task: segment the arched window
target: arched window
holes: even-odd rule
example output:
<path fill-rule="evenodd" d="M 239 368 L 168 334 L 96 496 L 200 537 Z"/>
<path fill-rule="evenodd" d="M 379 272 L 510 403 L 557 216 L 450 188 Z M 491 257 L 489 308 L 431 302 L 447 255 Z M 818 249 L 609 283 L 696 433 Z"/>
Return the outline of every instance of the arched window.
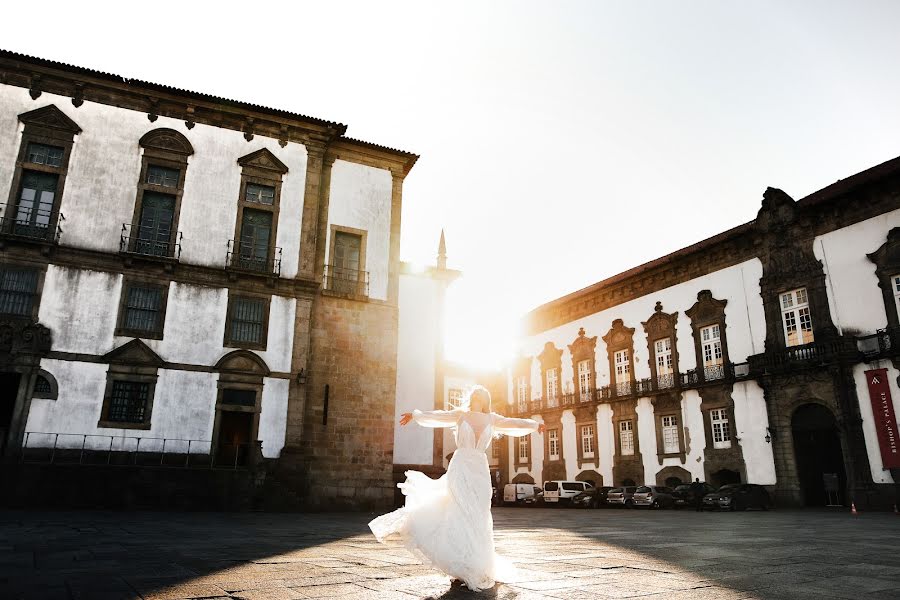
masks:
<path fill-rule="evenodd" d="M 58 388 L 56 380 L 52 374 L 44 370 L 40 370 L 36 378 L 32 395 L 33 398 L 49 399 L 56 400 L 58 396 Z"/>

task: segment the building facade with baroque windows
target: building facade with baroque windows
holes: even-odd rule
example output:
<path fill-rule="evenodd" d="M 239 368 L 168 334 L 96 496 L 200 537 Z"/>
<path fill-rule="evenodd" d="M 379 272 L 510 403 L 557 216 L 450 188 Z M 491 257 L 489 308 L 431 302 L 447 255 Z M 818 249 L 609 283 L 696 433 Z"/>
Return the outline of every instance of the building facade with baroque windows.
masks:
<path fill-rule="evenodd" d="M 0 365 L 0 453 L 30 458 L 42 451 L 134 456 L 144 453 L 178 456 L 191 464 L 242 464 L 255 456 L 272 462 L 269 473 L 298 505 L 386 505 L 393 496 L 394 411 L 400 362 L 416 353 L 397 346 L 402 289 L 440 289 L 446 278 L 441 269 L 406 277 L 399 256 L 402 187 L 417 155 L 348 138 L 341 124 L 2 51 L 0 55 Z"/>
<path fill-rule="evenodd" d="M 511 481 L 590 480 L 599 485 L 670 485 L 699 478 L 714 484 L 744 482 L 768 485 L 781 505 L 840 503 L 887 507 L 896 502 L 895 482 L 900 482 L 896 413 L 900 351 L 900 157 L 843 180 L 796 202 L 780 189 L 767 189 L 755 220 L 536 308 L 526 317 L 521 356 L 508 371 L 509 411 L 542 420 L 547 432 L 509 441 Z"/>

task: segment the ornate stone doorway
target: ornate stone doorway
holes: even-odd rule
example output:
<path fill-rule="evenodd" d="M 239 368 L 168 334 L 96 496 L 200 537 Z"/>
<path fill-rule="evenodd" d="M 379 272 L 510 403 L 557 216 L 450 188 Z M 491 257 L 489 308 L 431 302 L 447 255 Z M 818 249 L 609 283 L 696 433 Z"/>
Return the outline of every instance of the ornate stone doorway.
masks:
<path fill-rule="evenodd" d="M 802 405 L 794 412 L 791 422 L 798 481 L 804 506 L 823 506 L 829 503 L 825 480 L 832 475 L 837 475 L 837 500 L 841 503 L 845 502 L 846 474 L 841 442 L 835 418 L 832 412 L 823 405 L 810 403 Z"/>

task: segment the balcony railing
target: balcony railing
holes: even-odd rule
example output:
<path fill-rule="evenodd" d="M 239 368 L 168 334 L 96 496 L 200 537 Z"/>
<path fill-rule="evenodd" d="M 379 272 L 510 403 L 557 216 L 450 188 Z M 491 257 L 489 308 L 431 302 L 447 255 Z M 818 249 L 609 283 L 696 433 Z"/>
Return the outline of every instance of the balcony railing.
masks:
<path fill-rule="evenodd" d="M 157 258 L 170 258 L 176 261 L 180 260 L 182 232 L 175 232 L 173 236 L 171 231 L 157 226 L 142 226 L 138 224 L 123 223 L 120 235 L 120 253 Z"/>
<path fill-rule="evenodd" d="M 888 328 L 877 330 L 875 334 L 858 337 L 856 340 L 857 348 L 863 355 L 865 359 L 870 360 L 892 354 L 897 353 L 900 348 L 900 328 Z"/>
<path fill-rule="evenodd" d="M 62 232 L 61 223 L 66 219 L 60 212 L 56 218 L 52 210 L 18 207 L 8 204 L 0 203 L 0 234 L 9 237 L 52 244 L 58 244 Z"/>
<path fill-rule="evenodd" d="M 226 266 L 231 269 L 280 276 L 282 247 L 275 247 L 274 251 L 267 245 L 245 243 L 240 240 L 229 240 L 226 261 Z"/>
<path fill-rule="evenodd" d="M 326 290 L 339 294 L 368 297 L 369 291 L 369 273 L 336 265 L 326 265 L 324 277 L 324 286 Z"/>
<path fill-rule="evenodd" d="M 576 395 L 573 393 L 565 393 L 562 397 L 562 404 L 565 406 L 570 406 L 576 404 Z"/>
<path fill-rule="evenodd" d="M 520 400 L 517 403 L 518 414 L 525 414 L 529 412 L 529 405 L 528 401 Z"/>
<path fill-rule="evenodd" d="M 756 373 L 794 369 L 815 366 L 833 362 L 842 358 L 858 357 L 859 353 L 855 339 L 839 337 L 829 340 L 784 348 L 759 354 L 749 357 L 750 372 Z"/>

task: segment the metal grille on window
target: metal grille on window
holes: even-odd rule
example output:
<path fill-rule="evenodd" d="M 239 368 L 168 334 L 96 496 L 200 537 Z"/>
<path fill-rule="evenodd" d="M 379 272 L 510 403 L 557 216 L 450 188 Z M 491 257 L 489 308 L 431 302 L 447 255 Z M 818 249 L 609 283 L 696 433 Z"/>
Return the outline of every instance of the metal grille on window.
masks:
<path fill-rule="evenodd" d="M 592 425 L 586 425 L 581 427 L 582 454 L 586 458 L 592 458 L 594 454 L 593 443 L 594 430 Z"/>
<path fill-rule="evenodd" d="M 245 201 L 248 202 L 266 205 L 273 205 L 275 198 L 275 189 L 274 187 L 251 183 L 247 183 L 245 190 Z"/>
<path fill-rule="evenodd" d="M 261 343 L 263 338 L 263 327 L 265 307 L 264 301 L 240 298 L 235 298 L 232 303 L 231 342 L 256 343 Z"/>
<path fill-rule="evenodd" d="M 31 316 L 33 301 L 37 285 L 37 271 L 26 269 L 0 268 L 0 314 L 27 316 Z"/>
<path fill-rule="evenodd" d="M 655 352 L 657 371 L 657 383 L 659 388 L 668 388 L 674 386 L 673 369 L 673 360 L 672 353 L 671 338 L 663 338 L 655 342 Z"/>
<path fill-rule="evenodd" d="M 680 451 L 680 446 L 678 436 L 678 429 L 677 418 L 674 416 L 664 416 L 662 419 L 662 428 L 664 452 L 667 453 L 676 453 Z"/>
<path fill-rule="evenodd" d="M 126 301 L 124 329 L 139 332 L 158 333 L 161 329 L 160 314 L 162 290 L 156 287 L 143 287 L 134 285 L 129 287 Z"/>
<path fill-rule="evenodd" d="M 166 187 L 177 187 L 180 174 L 180 170 L 154 165 L 150 165 L 147 170 L 146 179 L 146 183 Z"/>
<path fill-rule="evenodd" d="M 528 436 L 523 436 L 518 439 L 518 453 L 520 460 L 528 460 Z"/>
<path fill-rule="evenodd" d="M 551 460 L 559 459 L 559 434 L 557 430 L 549 430 L 548 434 L 549 456 Z"/>
<path fill-rule="evenodd" d="M 47 378 L 39 374 L 35 380 L 34 393 L 47 394 L 52 393 L 52 388 Z"/>
<path fill-rule="evenodd" d="M 557 392 L 558 388 L 558 378 L 557 371 L 555 368 L 546 370 L 547 394 L 547 406 L 552 407 L 557 406 L 558 402 Z"/>
<path fill-rule="evenodd" d="M 633 426 L 632 421 L 620 421 L 620 446 L 622 455 L 634 455 L 634 447 Z"/>
<path fill-rule="evenodd" d="M 149 394 L 149 384 L 140 382 L 120 381 L 113 381 L 107 419 L 110 421 L 132 423 L 144 423 L 146 407 Z"/>
<path fill-rule="evenodd" d="M 587 402 L 591 400 L 591 383 L 590 360 L 583 360 L 578 363 L 579 394 L 582 402 Z"/>
<path fill-rule="evenodd" d="M 38 143 L 29 143 L 27 147 L 27 161 L 32 163 L 55 167 L 61 166 L 64 149 L 59 147 L 50 146 Z"/>
<path fill-rule="evenodd" d="M 712 380 L 724 378 L 722 343 L 720 337 L 720 328 L 718 323 L 701 329 L 701 338 L 704 366 L 704 375 L 706 380 Z"/>
<path fill-rule="evenodd" d="M 727 448 L 731 446 L 729 422 L 725 409 L 715 409 L 710 411 L 710 419 L 712 428 L 713 440 L 713 444 L 714 448 Z"/>

